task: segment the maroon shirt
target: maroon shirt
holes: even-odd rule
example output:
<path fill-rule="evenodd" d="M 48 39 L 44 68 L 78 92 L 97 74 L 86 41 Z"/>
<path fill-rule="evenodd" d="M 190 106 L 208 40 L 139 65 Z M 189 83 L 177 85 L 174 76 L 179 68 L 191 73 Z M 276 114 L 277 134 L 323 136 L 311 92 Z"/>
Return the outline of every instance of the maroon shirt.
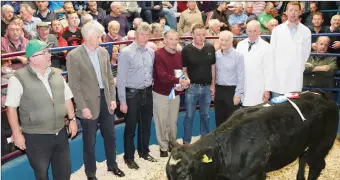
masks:
<path fill-rule="evenodd" d="M 161 94 L 167 96 L 170 94 L 171 90 L 174 86 L 174 85 L 179 83 L 179 78 L 176 78 L 174 74 L 174 70 L 177 69 L 182 69 L 182 57 L 180 52 L 176 51 L 176 53 L 172 54 L 168 52 L 163 48 L 161 48 L 155 52 L 154 71 L 153 77 L 154 79 L 153 91 L 154 91 L 159 94 Z M 175 94 L 177 95 L 180 93 L 177 91 L 175 91 Z"/>

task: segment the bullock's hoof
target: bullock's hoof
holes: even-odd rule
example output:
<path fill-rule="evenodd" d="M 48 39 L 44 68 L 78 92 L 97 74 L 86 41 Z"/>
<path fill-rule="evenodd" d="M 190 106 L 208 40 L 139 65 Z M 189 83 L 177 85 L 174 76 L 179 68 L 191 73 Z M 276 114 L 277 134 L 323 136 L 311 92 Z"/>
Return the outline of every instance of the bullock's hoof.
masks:
<path fill-rule="evenodd" d="M 168 157 L 168 153 L 169 152 L 165 151 L 160 150 L 160 157 Z"/>
<path fill-rule="evenodd" d="M 127 163 L 128 168 L 133 169 L 137 169 L 135 170 L 139 169 L 139 167 L 137 163 L 133 160 L 125 160 L 126 165 Z"/>
<path fill-rule="evenodd" d="M 157 162 L 157 160 L 148 154 L 147 155 L 140 157 L 148 161 L 153 162 Z"/>

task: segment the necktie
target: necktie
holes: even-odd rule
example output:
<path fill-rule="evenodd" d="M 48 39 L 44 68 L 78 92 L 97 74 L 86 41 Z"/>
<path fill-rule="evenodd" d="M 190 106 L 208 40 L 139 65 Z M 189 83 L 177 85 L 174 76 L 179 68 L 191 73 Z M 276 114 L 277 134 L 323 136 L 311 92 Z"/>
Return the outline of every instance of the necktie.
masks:
<path fill-rule="evenodd" d="M 251 49 L 251 47 L 256 43 L 254 42 L 248 42 L 249 46 L 248 49 L 248 53 Z"/>

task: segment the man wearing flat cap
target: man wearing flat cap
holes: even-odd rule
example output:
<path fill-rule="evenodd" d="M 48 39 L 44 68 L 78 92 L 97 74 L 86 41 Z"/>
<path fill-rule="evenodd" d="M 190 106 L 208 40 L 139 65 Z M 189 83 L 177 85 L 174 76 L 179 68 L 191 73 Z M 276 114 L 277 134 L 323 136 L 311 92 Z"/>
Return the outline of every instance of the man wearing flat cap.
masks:
<path fill-rule="evenodd" d="M 73 138 L 77 132 L 77 125 L 75 120 L 74 109 L 71 99 L 73 95 L 69 87 L 61 75 L 54 72 L 54 68 L 51 68 L 51 55 L 48 49 L 50 44 L 39 40 L 30 40 L 26 47 L 26 56 L 28 59 L 28 63 L 24 68 L 17 70 L 9 80 L 7 97 L 5 105 L 7 106 L 7 116 L 12 132 L 12 137 L 15 145 L 22 150 L 25 150 L 30 164 L 34 171 L 36 179 L 43 180 L 48 180 L 48 168 L 51 161 L 53 175 L 53 179 L 64 180 L 69 180 L 71 172 L 70 151 L 68 140 L 69 132 Z M 68 114 L 68 127 L 65 127 L 64 117 Z M 17 108 L 19 107 L 20 116 L 18 118 Z"/>
<path fill-rule="evenodd" d="M 50 34 L 50 23 L 46 22 L 42 22 L 38 24 L 36 28 L 37 34 L 38 35 L 34 38 L 42 41 L 52 45 L 49 46 L 52 48 L 58 47 L 59 45 L 58 40 L 56 36 L 52 34 Z M 51 66 L 56 68 L 60 68 L 60 59 L 56 56 L 61 56 L 62 54 L 62 52 L 54 52 L 52 53 L 51 62 Z"/>

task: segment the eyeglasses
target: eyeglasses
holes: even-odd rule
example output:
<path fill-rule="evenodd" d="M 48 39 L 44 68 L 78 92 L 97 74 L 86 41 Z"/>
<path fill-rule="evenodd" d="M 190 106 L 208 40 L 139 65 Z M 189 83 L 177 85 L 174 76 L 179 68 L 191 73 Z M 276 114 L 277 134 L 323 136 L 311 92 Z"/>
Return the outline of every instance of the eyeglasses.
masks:
<path fill-rule="evenodd" d="M 45 55 L 46 53 L 50 53 L 52 52 L 48 49 L 42 53 L 31 56 L 31 57 L 35 57 L 41 55 Z"/>

